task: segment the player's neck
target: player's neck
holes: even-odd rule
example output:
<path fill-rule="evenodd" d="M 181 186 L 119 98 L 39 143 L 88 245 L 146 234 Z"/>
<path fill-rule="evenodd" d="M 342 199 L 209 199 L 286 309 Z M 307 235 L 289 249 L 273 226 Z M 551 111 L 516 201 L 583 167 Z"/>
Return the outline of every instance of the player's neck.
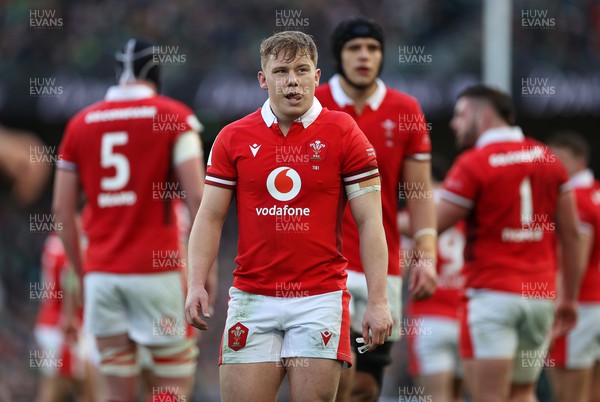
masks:
<path fill-rule="evenodd" d="M 356 114 L 360 115 L 364 109 L 367 103 L 367 100 L 374 94 L 377 89 L 377 83 L 378 82 L 374 81 L 369 85 L 365 87 L 358 87 L 351 84 L 343 77 L 340 77 L 340 84 L 343 90 L 347 96 L 353 100 Z"/>

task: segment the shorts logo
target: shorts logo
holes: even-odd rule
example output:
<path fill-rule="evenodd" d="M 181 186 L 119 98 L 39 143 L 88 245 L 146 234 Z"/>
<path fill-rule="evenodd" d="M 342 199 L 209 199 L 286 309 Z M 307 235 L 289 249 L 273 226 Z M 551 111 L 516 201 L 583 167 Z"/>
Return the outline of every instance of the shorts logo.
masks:
<path fill-rule="evenodd" d="M 228 331 L 228 345 L 232 350 L 237 351 L 245 347 L 248 335 L 248 328 L 242 324 L 238 322 L 231 327 Z"/>
<path fill-rule="evenodd" d="M 269 175 L 266 182 L 268 193 L 275 199 L 279 201 L 289 201 L 299 194 L 301 187 L 301 179 L 298 173 L 294 169 L 287 167 L 279 167 L 272 171 Z"/>
<path fill-rule="evenodd" d="M 320 333 L 323 340 L 324 345 L 327 346 L 328 343 L 332 336 L 332 333 L 328 331 L 324 331 Z"/>

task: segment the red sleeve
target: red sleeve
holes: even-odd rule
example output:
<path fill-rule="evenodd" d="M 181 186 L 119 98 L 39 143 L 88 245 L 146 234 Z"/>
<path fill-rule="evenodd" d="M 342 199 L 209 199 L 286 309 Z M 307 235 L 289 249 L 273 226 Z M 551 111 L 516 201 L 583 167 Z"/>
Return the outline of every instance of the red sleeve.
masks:
<path fill-rule="evenodd" d="M 364 134 L 358 127 L 354 121 L 348 116 L 348 130 L 344 135 L 342 140 L 344 152 L 343 160 L 342 173 L 343 180 L 345 185 L 361 182 L 374 177 L 378 177 L 379 175 L 374 147 L 370 143 Z"/>
<path fill-rule="evenodd" d="M 476 171 L 468 165 L 475 159 L 465 157 L 468 155 L 463 155 L 456 160 L 446 177 L 442 186 L 441 198 L 466 208 L 472 208 L 479 188 L 479 181 L 473 172 Z"/>
<path fill-rule="evenodd" d="M 237 182 L 237 172 L 230 154 L 228 151 L 232 149 L 228 145 L 230 142 L 230 133 L 225 127 L 217 136 L 211 150 L 208 159 L 206 177 L 205 183 L 208 184 L 229 189 L 234 189 Z"/>
<path fill-rule="evenodd" d="M 78 131 L 77 127 L 81 124 L 80 120 L 77 116 L 72 119 L 68 123 L 61 143 L 59 148 L 57 164 L 57 168 L 73 171 L 77 171 L 79 162 L 76 140 L 77 138 L 76 134 Z"/>
<path fill-rule="evenodd" d="M 576 198 L 578 214 L 581 226 L 585 231 L 592 231 L 595 226 L 595 212 L 591 203 L 585 197 L 586 193 L 578 191 L 576 193 Z"/>
<path fill-rule="evenodd" d="M 416 116 L 416 118 L 412 120 L 420 123 L 416 124 L 412 124 L 408 126 L 410 129 L 406 134 L 408 137 L 406 152 L 406 156 L 409 158 L 419 160 L 429 160 L 431 157 L 431 145 L 428 127 L 425 117 L 417 101 L 414 99 L 412 114 Z"/>

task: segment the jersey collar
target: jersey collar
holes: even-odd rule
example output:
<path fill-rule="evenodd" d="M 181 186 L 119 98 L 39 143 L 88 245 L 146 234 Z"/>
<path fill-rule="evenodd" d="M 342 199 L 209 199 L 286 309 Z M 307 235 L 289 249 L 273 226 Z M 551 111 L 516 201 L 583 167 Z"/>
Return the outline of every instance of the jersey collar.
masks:
<path fill-rule="evenodd" d="M 339 74 L 335 74 L 329 81 L 330 86 L 333 99 L 340 108 L 343 108 L 347 105 L 353 105 L 354 101 L 344 92 L 341 86 L 340 79 L 341 78 Z M 379 108 L 385 97 L 387 90 L 386 86 L 381 79 L 377 78 L 376 83 L 377 87 L 375 92 L 368 98 L 366 102 L 374 112 Z"/>
<path fill-rule="evenodd" d="M 316 120 L 319 115 L 323 109 L 321 104 L 316 97 L 314 97 L 312 106 L 310 107 L 308 111 L 298 118 L 293 121 L 296 122 L 300 122 L 305 129 Z M 261 111 L 261 115 L 265 123 L 268 127 L 272 127 L 273 123 L 277 122 L 277 118 L 272 111 L 270 105 L 270 101 L 268 98 L 263 105 Z"/>
<path fill-rule="evenodd" d="M 137 100 L 149 98 L 154 96 L 157 94 L 151 89 L 146 86 L 142 85 L 119 85 L 117 86 L 111 86 L 108 90 L 105 96 L 105 101 L 124 101 Z"/>
<path fill-rule="evenodd" d="M 572 175 L 568 182 L 568 186 L 572 189 L 581 188 L 588 188 L 593 186 L 594 182 L 594 177 L 593 173 L 590 169 L 586 169 L 576 173 Z"/>
<path fill-rule="evenodd" d="M 516 126 L 510 127 L 503 127 L 490 129 L 485 131 L 477 140 L 475 145 L 478 149 L 494 143 L 511 142 L 523 142 L 525 138 L 520 127 Z"/>

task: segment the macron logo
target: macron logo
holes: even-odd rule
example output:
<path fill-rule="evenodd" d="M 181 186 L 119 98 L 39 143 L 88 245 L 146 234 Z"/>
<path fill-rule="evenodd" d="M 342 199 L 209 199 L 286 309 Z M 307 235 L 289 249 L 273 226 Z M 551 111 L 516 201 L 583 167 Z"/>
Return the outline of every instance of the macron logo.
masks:
<path fill-rule="evenodd" d="M 253 145 L 249 145 L 249 147 L 254 157 L 256 157 L 257 153 L 259 150 L 261 146 L 255 143 Z"/>
<path fill-rule="evenodd" d="M 322 337 L 324 345 L 327 346 L 328 343 L 332 336 L 332 333 L 328 331 L 325 331 L 320 333 Z"/>

